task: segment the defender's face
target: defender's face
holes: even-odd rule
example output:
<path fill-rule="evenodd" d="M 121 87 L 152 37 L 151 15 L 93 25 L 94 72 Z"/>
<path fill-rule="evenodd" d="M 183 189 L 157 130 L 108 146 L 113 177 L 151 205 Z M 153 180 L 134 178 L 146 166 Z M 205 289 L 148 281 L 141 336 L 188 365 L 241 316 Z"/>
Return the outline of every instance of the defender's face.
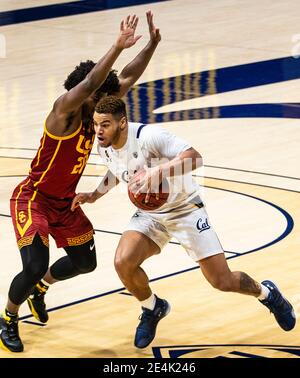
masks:
<path fill-rule="evenodd" d="M 94 127 L 98 142 L 100 146 L 105 148 L 108 147 L 114 143 L 116 143 L 119 137 L 121 130 L 122 119 L 118 121 L 110 114 L 104 114 L 102 113 L 100 114 L 96 112 L 94 114 Z"/>

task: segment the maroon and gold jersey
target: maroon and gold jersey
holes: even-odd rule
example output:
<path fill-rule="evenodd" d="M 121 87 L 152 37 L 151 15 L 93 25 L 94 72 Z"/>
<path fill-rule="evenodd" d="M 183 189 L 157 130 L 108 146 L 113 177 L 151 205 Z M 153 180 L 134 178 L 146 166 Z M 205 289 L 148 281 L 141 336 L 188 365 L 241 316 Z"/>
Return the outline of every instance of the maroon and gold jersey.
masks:
<path fill-rule="evenodd" d="M 59 199 L 66 198 L 71 198 L 74 196 L 76 187 L 83 172 L 92 149 L 95 134 L 93 128 L 85 130 L 81 122 L 80 127 L 71 135 L 59 137 L 51 134 L 44 126 L 44 133 L 40 143 L 40 146 L 36 155 L 32 162 L 30 171 L 28 177 L 30 181 L 29 185 L 32 189 L 50 197 Z"/>

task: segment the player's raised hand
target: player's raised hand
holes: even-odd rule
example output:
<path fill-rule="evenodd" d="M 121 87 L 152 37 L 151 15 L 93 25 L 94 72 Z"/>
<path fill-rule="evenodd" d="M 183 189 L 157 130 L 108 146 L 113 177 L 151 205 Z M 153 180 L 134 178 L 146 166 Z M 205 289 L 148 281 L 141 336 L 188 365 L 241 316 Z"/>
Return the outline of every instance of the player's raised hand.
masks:
<path fill-rule="evenodd" d="M 152 11 L 149 11 L 146 13 L 148 25 L 149 28 L 150 40 L 155 43 L 159 43 L 161 39 L 160 31 L 159 28 L 156 28 L 153 21 L 153 15 Z"/>
<path fill-rule="evenodd" d="M 124 49 L 132 47 L 141 37 L 141 35 L 139 35 L 135 36 L 135 33 L 139 18 L 135 15 L 132 16 L 128 15 L 126 19 L 122 20 L 120 26 L 120 33 L 117 40 L 116 44 L 118 48 Z"/>

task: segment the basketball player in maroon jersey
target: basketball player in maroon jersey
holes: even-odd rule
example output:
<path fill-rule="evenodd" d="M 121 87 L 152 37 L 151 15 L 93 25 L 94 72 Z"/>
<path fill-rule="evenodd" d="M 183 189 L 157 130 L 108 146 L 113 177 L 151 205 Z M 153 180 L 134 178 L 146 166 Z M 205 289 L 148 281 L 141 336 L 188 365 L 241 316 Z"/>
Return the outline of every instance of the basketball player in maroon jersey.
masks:
<path fill-rule="evenodd" d="M 71 212 L 71 204 L 75 194 L 75 190 L 91 152 L 94 139 L 93 116 L 95 105 L 103 95 L 114 94 L 119 97 L 123 96 L 142 74 L 150 60 L 160 39 L 159 29 L 154 26 L 152 13 L 147 11 L 147 18 L 150 34 L 150 41 L 131 63 L 126 66 L 118 78 L 111 68 L 122 51 L 134 45 L 141 36 L 134 36 L 138 20 L 136 16 L 129 16 L 121 22 L 120 33 L 115 43 L 97 64 L 89 61 L 80 64 L 68 77 L 64 87 L 69 91 L 56 100 L 50 113 L 45 121 L 44 132 L 37 154 L 33 160 L 28 177 L 15 188 L 11 200 L 11 214 L 24 269 L 13 280 L 10 286 L 7 305 L 0 319 L 0 347 L 13 352 L 22 352 L 24 348 L 18 331 L 18 309 L 27 298 L 32 314 L 42 322 L 47 322 L 48 316 L 44 301 L 44 296 L 49 284 L 93 271 L 96 267 L 96 256 L 93 226 L 79 206 L 75 212 Z M 49 269 L 49 233 L 55 240 L 58 248 L 63 247 L 68 255 L 56 261 Z"/>

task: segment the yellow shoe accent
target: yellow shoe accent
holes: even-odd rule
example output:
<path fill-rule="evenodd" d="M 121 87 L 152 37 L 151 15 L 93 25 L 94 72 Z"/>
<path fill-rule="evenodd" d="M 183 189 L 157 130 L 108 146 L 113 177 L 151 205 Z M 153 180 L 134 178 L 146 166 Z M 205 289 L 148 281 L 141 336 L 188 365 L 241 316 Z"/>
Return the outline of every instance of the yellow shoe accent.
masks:
<path fill-rule="evenodd" d="M 1 315 L 2 317 L 5 321 L 5 322 L 9 322 L 11 319 L 7 314 L 6 316 L 6 312 L 5 309 Z"/>
<path fill-rule="evenodd" d="M 11 352 L 3 343 L 1 339 L 0 340 L 0 347 L 6 351 Z"/>
<path fill-rule="evenodd" d="M 1 317 L 6 321 L 4 322 L 10 322 L 12 318 L 8 315 L 7 316 L 5 309 L 2 314 L 1 313 Z M 18 320 L 18 317 L 17 318 Z"/>
<path fill-rule="evenodd" d="M 31 300 L 30 298 L 27 298 L 27 302 L 33 315 L 37 320 L 41 322 L 41 321 L 38 314 L 35 310 Z"/>
<path fill-rule="evenodd" d="M 36 285 L 36 287 L 40 293 L 46 293 L 47 289 L 47 288 L 42 287 L 38 282 Z"/>

